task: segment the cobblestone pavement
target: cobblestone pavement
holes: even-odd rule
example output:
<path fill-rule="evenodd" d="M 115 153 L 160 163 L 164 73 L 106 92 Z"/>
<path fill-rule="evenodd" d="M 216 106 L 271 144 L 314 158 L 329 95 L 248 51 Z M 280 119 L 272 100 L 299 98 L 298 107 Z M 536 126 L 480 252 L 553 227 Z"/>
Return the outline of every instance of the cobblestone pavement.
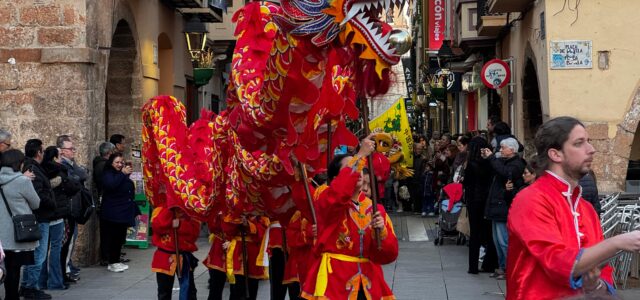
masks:
<path fill-rule="evenodd" d="M 467 274 L 467 246 L 457 246 L 455 240 L 445 240 L 444 246 L 435 246 L 433 242 L 436 218 L 422 218 L 408 213 L 392 215 L 395 229 L 400 242 L 400 254 L 397 261 L 384 267 L 385 277 L 398 299 L 470 300 L 479 300 L 504 299 L 505 281 L 496 281 L 487 274 L 471 275 Z M 82 268 L 81 280 L 66 291 L 48 291 L 56 299 L 81 300 L 156 299 L 156 287 L 155 274 L 150 271 L 150 261 L 154 249 L 138 249 L 128 248 L 124 250 L 132 261 L 129 263 L 130 269 L 122 273 L 107 272 L 106 267 L 95 266 Z M 196 283 L 198 290 L 198 299 L 207 299 L 207 281 L 209 276 L 204 267 L 200 266 L 196 270 Z M 640 299 L 640 289 L 632 289 L 618 292 L 625 299 Z M 199 241 L 199 250 L 194 256 L 203 259 L 208 251 L 208 241 L 204 238 Z M 269 282 L 261 282 L 258 299 L 269 299 Z M 228 284 L 225 290 L 225 299 L 228 299 Z M 4 289 L 0 289 L 0 295 L 4 296 Z M 174 299 L 178 299 L 176 290 Z"/>

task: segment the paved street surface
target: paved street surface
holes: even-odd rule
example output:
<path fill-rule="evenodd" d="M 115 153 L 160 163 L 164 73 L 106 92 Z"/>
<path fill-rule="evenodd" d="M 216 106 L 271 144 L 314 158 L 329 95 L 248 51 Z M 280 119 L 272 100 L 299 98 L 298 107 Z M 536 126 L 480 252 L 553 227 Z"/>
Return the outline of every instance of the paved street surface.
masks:
<path fill-rule="evenodd" d="M 423 218 L 405 213 L 393 215 L 394 226 L 400 242 L 400 253 L 397 262 L 384 266 L 385 277 L 398 299 L 469 300 L 467 299 L 479 300 L 504 299 L 505 282 L 490 278 L 489 274 L 467 275 L 467 246 L 456 246 L 455 240 L 446 240 L 444 246 L 434 246 L 433 241 L 436 218 Z M 67 291 L 49 291 L 55 299 L 83 300 L 148 299 L 156 299 L 156 287 L 155 274 L 150 271 L 150 264 L 153 248 L 143 250 L 128 248 L 124 250 L 132 261 L 129 263 L 130 269 L 122 273 L 107 272 L 106 267 L 82 267 L 81 280 Z M 198 290 L 198 299 L 207 299 L 207 282 L 209 275 L 201 264 L 196 270 L 196 282 Z M 640 299 L 640 288 L 620 292 L 624 299 Z M 261 282 L 258 299 L 269 299 L 269 282 Z M 197 258 L 204 259 L 209 247 L 204 237 L 199 244 L 200 251 L 195 254 Z M 228 284 L 225 290 L 225 299 L 228 299 Z M 4 297 L 4 289 L 1 289 L 0 294 Z M 176 289 L 174 299 L 178 298 Z"/>

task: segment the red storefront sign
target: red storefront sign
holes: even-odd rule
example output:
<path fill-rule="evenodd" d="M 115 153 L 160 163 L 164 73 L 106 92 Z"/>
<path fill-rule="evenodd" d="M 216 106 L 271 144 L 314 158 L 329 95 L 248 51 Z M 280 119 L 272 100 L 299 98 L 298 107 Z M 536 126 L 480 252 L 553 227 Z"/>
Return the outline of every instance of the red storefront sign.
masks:
<path fill-rule="evenodd" d="M 428 48 L 435 51 L 439 50 L 442 45 L 445 38 L 446 22 L 446 0 L 428 0 L 428 31 L 429 41 Z"/>

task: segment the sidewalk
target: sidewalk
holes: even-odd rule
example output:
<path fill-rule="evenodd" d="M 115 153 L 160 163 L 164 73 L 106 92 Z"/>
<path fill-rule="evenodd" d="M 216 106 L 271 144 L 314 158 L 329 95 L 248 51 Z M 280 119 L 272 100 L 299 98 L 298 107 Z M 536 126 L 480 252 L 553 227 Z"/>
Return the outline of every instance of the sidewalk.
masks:
<path fill-rule="evenodd" d="M 455 241 L 445 241 L 445 245 L 436 247 L 433 243 L 435 218 L 423 218 L 407 214 L 397 214 L 392 216 L 396 233 L 400 242 L 400 254 L 397 261 L 384 267 L 386 281 L 393 290 L 398 300 L 434 299 L 441 300 L 479 300 L 504 299 L 505 281 L 498 281 L 485 274 L 473 275 L 467 274 L 467 246 L 455 246 Z M 99 266 L 83 268 L 81 274 L 81 280 L 65 291 L 50 291 L 54 299 L 83 300 L 87 299 L 98 300 L 109 300 L 130 299 L 137 300 L 156 299 L 156 287 L 155 274 L 150 271 L 150 262 L 154 249 L 136 249 L 128 248 L 124 250 L 132 261 L 129 263 L 130 269 L 122 273 L 107 272 L 106 267 Z M 209 275 L 201 264 L 195 271 L 198 299 L 207 299 L 208 294 L 207 283 Z M 201 239 L 198 244 L 200 250 L 194 255 L 202 260 L 210 248 L 205 239 Z M 640 299 L 640 289 L 633 289 L 618 292 L 625 299 Z M 269 299 L 269 283 L 263 280 L 260 286 L 258 299 Z M 4 299 L 4 289 L 0 287 L 0 294 Z M 228 300 L 228 284 L 224 296 Z M 176 290 L 174 299 L 178 299 Z"/>

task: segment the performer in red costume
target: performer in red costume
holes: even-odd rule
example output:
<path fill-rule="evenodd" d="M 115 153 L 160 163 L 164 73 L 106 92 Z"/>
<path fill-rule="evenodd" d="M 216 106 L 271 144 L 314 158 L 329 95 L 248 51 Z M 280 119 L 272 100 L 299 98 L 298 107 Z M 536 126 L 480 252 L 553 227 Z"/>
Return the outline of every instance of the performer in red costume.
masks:
<path fill-rule="evenodd" d="M 227 278 L 230 284 L 230 300 L 248 299 L 255 300 L 257 296 L 259 280 L 268 279 L 267 269 L 256 264 L 257 258 L 260 251 L 260 245 L 266 229 L 269 225 L 269 219 L 261 216 L 249 215 L 240 220 L 231 220 L 227 217 L 223 220 L 222 225 L 225 235 L 231 239 L 222 246 L 227 250 L 226 263 L 226 270 Z M 245 236 L 247 257 L 249 297 L 246 297 L 246 287 L 245 282 L 246 278 L 244 270 L 242 233 L 243 229 L 245 232 Z"/>
<path fill-rule="evenodd" d="M 208 300 L 222 300 L 223 291 L 226 280 L 226 253 L 223 247 L 225 240 L 225 235 L 222 229 L 222 212 L 217 213 L 211 213 L 207 221 L 208 228 L 210 233 L 209 239 L 211 246 L 208 254 L 203 263 L 209 270 L 209 293 Z"/>
<path fill-rule="evenodd" d="M 374 144 L 370 136 L 361 141 L 359 152 L 354 156 L 336 156 L 330 165 L 328 173 L 331 184 L 321 193 L 315 203 L 318 222 L 318 239 L 315 249 L 318 256 L 312 264 L 303 286 L 302 297 L 308 299 L 396 299 L 385 282 L 381 265 L 393 262 L 398 256 L 398 243 L 390 220 L 386 214 L 382 205 L 378 205 L 376 214 L 372 214 L 372 201 L 361 192 L 363 181 L 362 171 L 366 161 L 366 157 L 374 151 Z M 382 248 L 378 249 L 373 229 L 380 229 Z"/>
<path fill-rule="evenodd" d="M 592 206 L 581 197 L 582 188 L 577 183 L 590 169 L 595 149 L 589 142 L 588 135 L 583 124 L 572 117 L 558 117 L 547 122 L 540 127 L 535 138 L 539 167 L 543 170 L 540 177 L 534 183 L 517 194 L 511 207 L 508 220 L 509 242 L 507 258 L 507 299 L 559 299 L 578 294 L 601 293 L 614 293 L 612 286 L 612 268 L 605 263 L 619 251 L 640 251 L 640 230 L 620 235 L 604 240 L 598 216 Z"/>
<path fill-rule="evenodd" d="M 269 218 L 270 224 L 263 236 L 260 252 L 256 262 L 258 266 L 268 267 L 269 273 L 271 300 L 284 300 L 287 292 L 287 286 L 283 283 L 283 279 L 285 271 L 286 256 L 284 250 L 285 245 L 284 240 L 285 229 L 276 218 Z"/>
<path fill-rule="evenodd" d="M 313 253 L 314 232 L 313 230 L 314 226 L 298 209 L 291 218 L 287 226 L 286 233 L 287 240 L 288 258 L 285 267 L 284 282 L 288 287 L 290 299 L 299 299 L 300 289 L 301 285 L 305 282 L 306 276 L 309 269 L 309 258 Z"/>
<path fill-rule="evenodd" d="M 197 299 L 193 272 L 198 263 L 198 259 L 194 257 L 192 253 L 198 250 L 196 243 L 199 235 L 201 223 L 189 217 L 178 208 L 170 209 L 163 207 L 158 207 L 153 210 L 151 222 L 153 231 L 152 242 L 157 248 L 154 254 L 152 262 L 152 271 L 156 273 L 158 288 L 158 300 L 171 300 L 175 272 L 180 272 L 179 283 L 180 281 L 180 300 L 188 300 Z M 176 256 L 175 244 L 176 246 L 175 234 L 176 230 L 178 238 L 178 248 L 180 255 L 180 265 Z M 178 271 L 178 265 L 182 268 Z"/>

